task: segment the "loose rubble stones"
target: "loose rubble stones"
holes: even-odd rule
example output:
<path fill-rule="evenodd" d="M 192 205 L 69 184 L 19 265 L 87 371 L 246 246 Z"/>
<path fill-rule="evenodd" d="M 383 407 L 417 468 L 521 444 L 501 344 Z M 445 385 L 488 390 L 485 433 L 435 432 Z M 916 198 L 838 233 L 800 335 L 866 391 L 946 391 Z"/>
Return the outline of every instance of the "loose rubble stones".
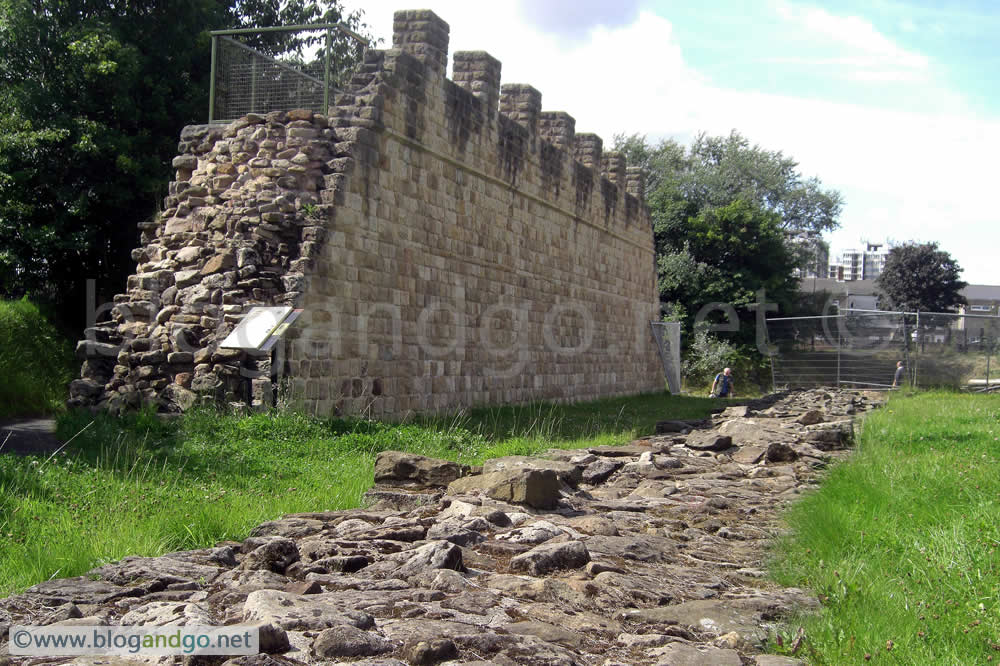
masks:
<path fill-rule="evenodd" d="M 862 413 L 877 403 L 863 394 L 827 390 L 798 392 L 725 410 L 689 433 L 674 429 L 624 446 L 549 452 L 549 459 L 513 457 L 490 461 L 478 475 L 460 465 L 392 451 L 380 454 L 376 475 L 380 483 L 367 494 L 372 506 L 355 510 L 298 514 L 260 525 L 241 543 L 150 558 L 129 557 L 77 578 L 47 581 L 0 602 L 0 654 L 5 654 L 6 628 L 13 624 L 244 624 L 259 628 L 263 655 L 232 660 L 230 664 L 595 664 L 796 664 L 796 659 L 755 654 L 771 626 L 790 610 L 816 608 L 817 600 L 801 590 L 777 588 L 765 579 L 764 548 L 780 527 L 776 512 L 817 479 L 817 469 L 847 453 L 852 413 Z"/>

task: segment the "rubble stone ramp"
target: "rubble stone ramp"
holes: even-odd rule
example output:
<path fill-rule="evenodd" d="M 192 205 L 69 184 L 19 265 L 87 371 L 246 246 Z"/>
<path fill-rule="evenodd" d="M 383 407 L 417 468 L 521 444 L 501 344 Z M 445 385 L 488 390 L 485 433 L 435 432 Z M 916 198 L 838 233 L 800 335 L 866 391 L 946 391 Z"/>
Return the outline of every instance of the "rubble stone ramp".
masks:
<path fill-rule="evenodd" d="M 877 396 L 829 390 L 788 393 L 773 401 L 728 408 L 707 422 L 663 421 L 656 434 L 624 446 L 552 451 L 544 458 L 508 457 L 488 461 L 479 469 L 394 451 L 380 453 L 365 509 L 292 515 L 258 526 L 244 542 L 155 557 L 129 557 L 76 578 L 46 581 L 0 602 L 0 653 L 5 653 L 9 624 L 198 625 L 258 624 L 263 654 L 231 659 L 226 664 L 531 664 L 554 665 L 599 664 L 774 665 L 804 663 L 792 658 L 758 654 L 769 630 L 791 611 L 819 605 L 808 591 L 781 588 L 765 577 L 767 543 L 781 530 L 779 510 L 816 482 L 823 467 L 847 454 L 853 418 L 877 404 Z"/>

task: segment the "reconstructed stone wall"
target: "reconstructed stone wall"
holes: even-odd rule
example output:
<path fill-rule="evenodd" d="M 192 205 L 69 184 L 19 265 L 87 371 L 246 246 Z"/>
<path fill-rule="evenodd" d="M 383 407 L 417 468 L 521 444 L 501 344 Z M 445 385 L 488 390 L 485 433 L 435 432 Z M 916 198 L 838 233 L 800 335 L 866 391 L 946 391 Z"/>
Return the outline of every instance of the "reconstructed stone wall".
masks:
<path fill-rule="evenodd" d="M 547 400 L 578 400 L 663 389 L 663 378 L 648 322 L 658 316 L 651 223 L 642 198 L 642 176 L 615 153 L 603 153 L 599 136 L 575 133 L 575 119 L 562 112 L 542 112 L 541 93 L 527 85 L 500 85 L 500 62 L 483 52 L 454 53 L 453 81 L 445 78 L 449 26 L 429 11 L 396 12 L 393 49 L 371 52 L 348 92 L 339 96 L 327 115 L 293 111 L 247 116 L 226 127 L 186 127 L 164 215 L 143 229 L 143 247 L 133 254 L 139 266 L 109 319 L 88 331 L 83 376 L 72 387 L 75 402 L 119 406 L 159 400 L 166 408 L 186 408 L 202 395 L 222 400 L 250 385 L 255 401 L 266 405 L 271 395 L 271 359 L 216 347 L 252 305 L 290 304 L 305 309 L 278 359 L 291 397 L 319 413 L 360 412 L 389 415 L 474 405 Z"/>

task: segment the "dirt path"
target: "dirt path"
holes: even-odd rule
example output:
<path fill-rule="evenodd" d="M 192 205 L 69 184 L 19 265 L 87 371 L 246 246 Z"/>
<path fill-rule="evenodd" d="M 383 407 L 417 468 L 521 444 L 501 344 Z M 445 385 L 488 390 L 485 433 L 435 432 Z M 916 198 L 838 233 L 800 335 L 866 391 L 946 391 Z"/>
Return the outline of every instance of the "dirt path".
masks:
<path fill-rule="evenodd" d="M 55 420 L 50 418 L 37 418 L 35 419 L 26 419 L 0 423 L 0 454 L 9 453 L 21 455 L 42 455 L 49 454 L 57 450 L 63 443 L 55 437 Z"/>

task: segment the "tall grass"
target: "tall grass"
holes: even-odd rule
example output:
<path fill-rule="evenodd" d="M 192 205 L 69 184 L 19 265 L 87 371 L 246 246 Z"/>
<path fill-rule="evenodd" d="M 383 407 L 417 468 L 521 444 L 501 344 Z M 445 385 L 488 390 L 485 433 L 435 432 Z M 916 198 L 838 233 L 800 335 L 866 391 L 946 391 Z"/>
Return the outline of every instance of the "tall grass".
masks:
<path fill-rule="evenodd" d="M 1000 661 L 1000 398 L 937 392 L 892 400 L 886 408 L 867 417 L 859 437 L 859 450 L 851 460 L 834 468 L 817 492 L 796 505 L 787 516 L 792 535 L 778 545 L 772 570 L 779 583 L 807 587 L 821 595 L 822 612 L 796 620 L 806 628 L 805 659 L 816 664 L 890 663 L 897 664 L 974 664 Z"/>
<path fill-rule="evenodd" d="M 72 354 L 68 344 L 57 332 L 33 303 L 24 299 L 12 301 L 0 300 L 0 397 L 0 419 L 13 417 L 47 414 L 58 410 L 67 396 L 67 385 L 72 375 Z"/>
<path fill-rule="evenodd" d="M 657 419 L 704 418 L 717 403 L 711 400 L 651 395 L 564 406 L 541 405 L 475 410 L 449 417 L 421 418 L 405 424 L 364 421 L 325 421 L 287 411 L 243 416 L 211 410 L 193 411 L 176 420 L 163 421 L 147 410 L 120 418 L 74 411 L 59 418 L 59 435 L 64 439 L 77 435 L 70 445 L 53 458 L 0 456 L 0 540 L 0 596 L 52 577 L 79 575 L 98 565 L 131 554 L 154 555 L 179 549 L 205 547 L 227 539 L 243 539 L 254 525 L 294 512 L 355 508 L 372 482 L 375 457 L 380 450 L 397 449 L 474 464 L 499 455 L 533 454 L 551 447 L 575 447 L 622 443 L 651 432 Z"/>

